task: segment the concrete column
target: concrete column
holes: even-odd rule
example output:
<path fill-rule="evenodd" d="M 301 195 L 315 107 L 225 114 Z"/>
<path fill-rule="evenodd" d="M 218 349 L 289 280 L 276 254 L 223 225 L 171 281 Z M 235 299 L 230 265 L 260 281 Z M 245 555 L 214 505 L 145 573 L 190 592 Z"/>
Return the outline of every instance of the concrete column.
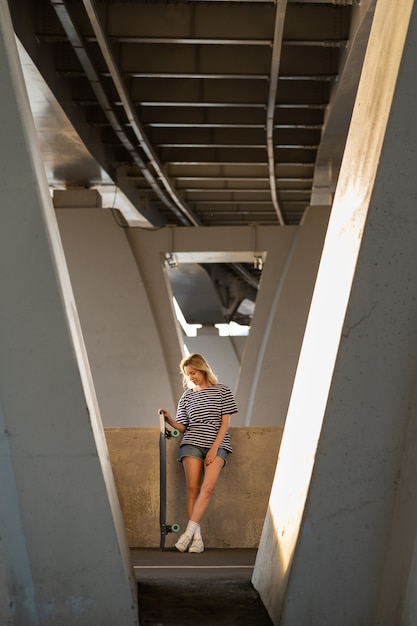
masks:
<path fill-rule="evenodd" d="M 298 228 L 284 227 L 280 244 L 269 249 L 265 264 L 250 333 L 246 345 L 237 387 L 237 402 L 246 425 L 284 425 L 299 355 L 331 207 L 310 207 L 302 224 Z"/>
<path fill-rule="evenodd" d="M 22 76 L 7 1 L 0 0 L 0 206 L 0 582 L 0 623 L 4 625 L 92 625 L 137 624 L 136 585 L 129 559 L 126 539 L 106 446 L 79 326 L 78 320 Z"/>
<path fill-rule="evenodd" d="M 171 406 L 172 399 L 158 333 L 143 283 L 125 233 L 125 229 L 118 226 L 110 211 L 83 207 L 79 209 L 73 208 L 56 208 L 56 214 L 78 310 L 103 423 L 104 427 L 147 427 L 158 426 L 157 407 L 162 406 Z"/>
<path fill-rule="evenodd" d="M 359 89 L 290 404 L 274 482 L 253 578 L 275 625 L 331 625 L 409 624 L 416 623 L 415 560 L 410 558 L 416 535 L 416 513 L 412 506 L 412 519 L 407 519 L 405 500 L 415 501 L 415 474 L 410 474 L 410 454 L 415 452 L 415 444 L 407 438 L 415 434 L 415 399 L 417 368 L 417 264 L 416 169 L 417 121 L 415 104 L 417 93 L 417 8 L 413 0 L 378 0 Z M 406 531 L 404 537 L 392 532 L 399 528 Z"/>

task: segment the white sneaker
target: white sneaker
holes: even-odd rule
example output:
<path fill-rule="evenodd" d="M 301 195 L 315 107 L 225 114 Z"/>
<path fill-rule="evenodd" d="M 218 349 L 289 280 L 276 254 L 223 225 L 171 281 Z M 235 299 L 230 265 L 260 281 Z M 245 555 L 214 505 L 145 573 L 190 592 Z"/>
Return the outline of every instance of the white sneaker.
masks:
<path fill-rule="evenodd" d="M 185 552 L 190 544 L 192 540 L 192 537 L 191 537 L 185 533 L 180 537 L 180 539 L 175 543 L 175 547 L 181 552 Z"/>
<path fill-rule="evenodd" d="M 188 551 L 191 553 L 202 553 L 204 550 L 204 545 L 203 541 L 201 537 L 194 537 L 194 538 Z"/>

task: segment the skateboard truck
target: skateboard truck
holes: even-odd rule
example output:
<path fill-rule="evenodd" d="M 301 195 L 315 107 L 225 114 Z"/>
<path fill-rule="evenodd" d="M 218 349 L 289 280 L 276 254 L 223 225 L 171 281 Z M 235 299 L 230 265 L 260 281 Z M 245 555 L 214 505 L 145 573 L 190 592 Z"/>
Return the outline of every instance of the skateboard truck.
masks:
<path fill-rule="evenodd" d="M 160 463 L 160 550 L 163 551 L 165 546 L 165 539 L 167 534 L 171 532 L 178 532 L 181 527 L 177 524 L 167 524 L 166 521 L 166 459 L 166 440 L 178 437 L 180 433 L 178 429 L 171 428 L 167 425 L 163 411 L 158 411 L 160 432 L 159 439 Z"/>

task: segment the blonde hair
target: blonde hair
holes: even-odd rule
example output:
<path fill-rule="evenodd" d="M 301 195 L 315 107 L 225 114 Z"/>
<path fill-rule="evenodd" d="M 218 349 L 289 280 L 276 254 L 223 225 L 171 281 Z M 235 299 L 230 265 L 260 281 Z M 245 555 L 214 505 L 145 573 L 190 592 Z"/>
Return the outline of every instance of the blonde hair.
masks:
<path fill-rule="evenodd" d="M 189 385 L 189 380 L 185 370 L 186 367 L 190 366 L 199 371 L 203 372 L 205 376 L 205 379 L 208 385 L 215 385 L 218 381 L 217 377 L 214 373 L 207 361 L 201 355 L 196 353 L 193 353 L 183 358 L 180 364 L 180 368 L 183 378 L 183 385 L 186 389 Z"/>

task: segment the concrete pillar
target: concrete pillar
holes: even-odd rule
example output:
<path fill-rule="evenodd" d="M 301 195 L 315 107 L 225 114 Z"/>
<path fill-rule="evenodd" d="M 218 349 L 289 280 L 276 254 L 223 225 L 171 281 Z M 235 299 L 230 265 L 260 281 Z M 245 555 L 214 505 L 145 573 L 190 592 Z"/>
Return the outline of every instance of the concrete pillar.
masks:
<path fill-rule="evenodd" d="M 104 427 L 152 427 L 158 424 L 157 410 L 159 406 L 171 406 L 172 399 L 158 333 L 143 283 L 125 233 L 125 229 L 118 226 L 110 211 L 83 207 L 79 209 L 71 208 L 56 208 L 56 214 L 80 319 L 103 423 Z"/>
<path fill-rule="evenodd" d="M 410 458 L 415 451 L 415 399 L 417 368 L 417 266 L 416 169 L 417 121 L 415 103 L 417 92 L 417 8 L 413 0 L 378 0 L 359 89 L 290 404 L 274 483 L 253 577 L 254 582 L 275 624 L 360 626 L 416 623 L 415 559 L 410 557 L 416 540 L 415 476 Z M 410 521 L 405 502 L 412 500 Z M 393 530 L 405 531 L 402 537 Z"/>
<path fill-rule="evenodd" d="M 245 425 L 284 425 L 302 341 L 321 254 L 330 211 L 330 207 L 317 207 L 309 208 L 301 226 L 296 228 L 284 226 L 280 245 L 269 248 L 265 264 L 250 333 L 246 345 L 237 387 L 237 401 L 241 411 L 245 418 Z"/>
<path fill-rule="evenodd" d="M 106 446 L 79 326 L 78 320 L 22 76 L 7 1 L 0 0 L 0 206 L 0 608 L 0 624 L 7 626 L 92 625 L 137 624 L 136 585 L 129 559 L 127 543 Z"/>

